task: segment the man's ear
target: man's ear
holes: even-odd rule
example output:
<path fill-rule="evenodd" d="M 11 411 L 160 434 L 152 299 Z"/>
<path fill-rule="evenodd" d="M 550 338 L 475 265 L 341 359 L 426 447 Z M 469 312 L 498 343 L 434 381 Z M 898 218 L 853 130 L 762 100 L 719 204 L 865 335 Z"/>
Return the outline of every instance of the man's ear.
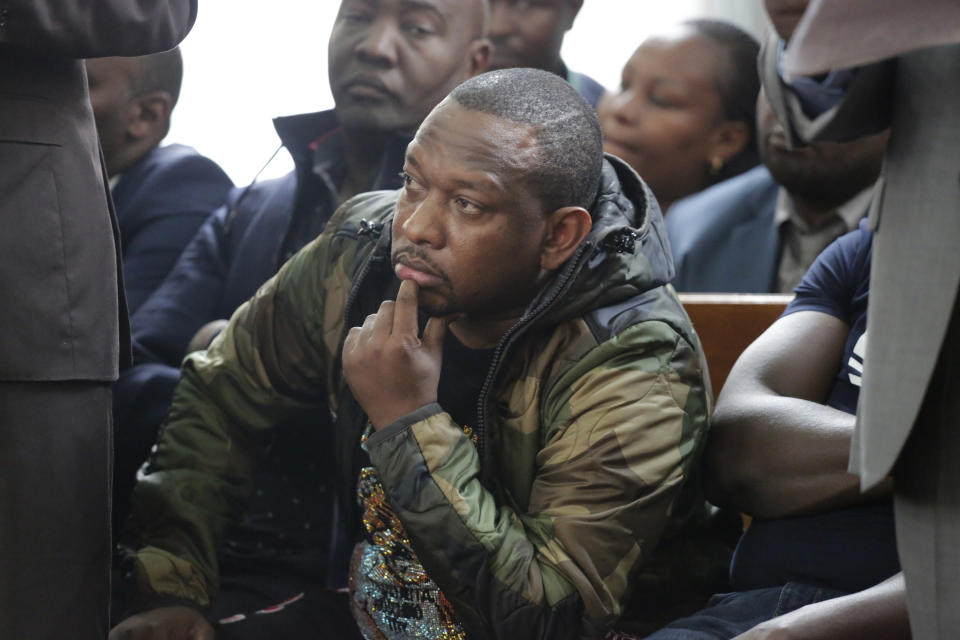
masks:
<path fill-rule="evenodd" d="M 133 112 L 127 127 L 127 133 L 129 137 L 135 140 L 149 139 L 158 142 L 166 135 L 169 129 L 170 116 L 173 108 L 173 100 L 169 93 L 161 90 L 142 94 L 132 99 L 130 103 Z"/>
<path fill-rule="evenodd" d="M 726 120 L 717 125 L 713 133 L 713 143 L 710 156 L 707 160 L 708 164 L 718 168 L 725 165 L 745 148 L 750 141 L 751 133 L 750 128 L 744 121 Z"/>
<path fill-rule="evenodd" d="M 488 71 L 492 52 L 492 43 L 486 38 L 480 38 L 471 42 L 468 49 L 469 61 L 469 66 L 468 70 L 470 78 Z"/>
<path fill-rule="evenodd" d="M 570 206 L 559 209 L 547 215 L 548 232 L 545 239 L 541 255 L 541 268 L 545 270 L 555 270 L 573 254 L 589 233 L 592 227 L 592 219 L 589 212 L 581 207 Z"/>

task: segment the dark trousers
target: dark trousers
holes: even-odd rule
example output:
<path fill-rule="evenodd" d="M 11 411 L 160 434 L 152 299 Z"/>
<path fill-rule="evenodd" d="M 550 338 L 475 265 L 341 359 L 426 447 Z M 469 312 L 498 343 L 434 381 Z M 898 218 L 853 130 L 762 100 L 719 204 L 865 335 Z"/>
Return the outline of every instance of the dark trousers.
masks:
<path fill-rule="evenodd" d="M 352 616 L 347 593 L 324 588 L 320 583 L 288 575 L 276 575 L 252 571 L 239 572 L 227 569 L 221 572 L 222 589 L 208 616 L 215 627 L 217 640 L 259 640 L 267 638 L 335 638 L 339 640 L 362 640 L 362 636 Z"/>
<path fill-rule="evenodd" d="M 61 382 L 0 382 L 0 637 L 11 640 L 104 640 L 108 630 L 110 544 L 111 405 L 110 384 L 84 381 Z"/>
<path fill-rule="evenodd" d="M 953 640 L 960 632 L 960 533 L 960 303 L 955 308 L 950 326 L 920 414 L 894 470 L 894 499 L 898 548 L 905 579 L 912 634 L 915 640 Z"/>
<path fill-rule="evenodd" d="M 179 368 L 161 364 L 145 363 L 122 370 L 113 387 L 114 459 L 112 519 L 114 538 L 119 540 L 123 525 L 129 513 L 137 472 L 149 456 L 151 449 L 157 440 L 159 428 L 169 408 L 180 374 Z"/>
<path fill-rule="evenodd" d="M 805 606 L 844 595 L 848 592 L 823 588 L 807 584 L 792 582 L 782 586 L 716 595 L 711 598 L 706 608 L 692 615 L 675 621 L 649 636 L 645 640 L 728 640 L 763 622 Z M 625 634 L 609 633 L 604 640 L 636 640 L 635 636 Z"/>

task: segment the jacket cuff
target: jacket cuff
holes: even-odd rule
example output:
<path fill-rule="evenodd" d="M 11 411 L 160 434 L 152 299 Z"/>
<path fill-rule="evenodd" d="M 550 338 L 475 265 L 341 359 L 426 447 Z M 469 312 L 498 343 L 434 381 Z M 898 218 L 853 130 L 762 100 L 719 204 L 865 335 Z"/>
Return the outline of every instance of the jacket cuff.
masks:
<path fill-rule="evenodd" d="M 382 443 L 410 428 L 413 424 L 427 419 L 444 411 L 438 403 L 430 403 L 398 419 L 386 427 L 371 434 L 367 439 L 366 444 L 369 451 L 378 446 Z"/>
<path fill-rule="evenodd" d="M 144 591 L 146 578 L 143 574 L 144 568 L 135 555 L 130 555 L 122 559 L 120 580 L 121 584 L 121 614 L 119 619 L 125 619 L 142 612 L 163 607 L 182 606 L 191 607 L 206 617 L 209 607 L 201 605 L 197 600 L 191 598 Z"/>

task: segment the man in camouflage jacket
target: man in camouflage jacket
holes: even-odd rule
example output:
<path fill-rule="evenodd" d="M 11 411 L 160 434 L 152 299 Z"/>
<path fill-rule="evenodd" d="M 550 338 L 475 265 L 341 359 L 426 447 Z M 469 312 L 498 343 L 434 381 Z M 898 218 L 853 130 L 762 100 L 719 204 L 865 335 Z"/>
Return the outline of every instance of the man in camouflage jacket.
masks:
<path fill-rule="evenodd" d="M 190 356 L 160 441 L 137 490 L 131 527 L 141 548 L 130 552 L 136 584 L 146 600 L 207 606 L 217 593 L 216 547 L 223 528 L 248 493 L 257 445 L 278 420 L 325 398 L 334 413 L 339 490 L 356 545 L 351 581 L 353 614 L 366 638 L 598 638 L 622 613 L 625 600 L 666 529 L 703 505 L 688 479 L 699 457 L 710 409 L 703 352 L 669 281 L 674 272 L 659 210 L 648 188 L 624 162 L 603 155 L 594 111 L 565 83 L 546 72 L 516 69 L 486 74 L 461 85 L 427 118 L 408 149 L 402 190 L 359 195 L 342 206 L 323 235 L 292 258 L 234 317 L 208 350 Z M 446 372 L 451 335 L 469 349 L 489 347 L 469 428 L 446 411 L 439 361 Z M 188 615 L 176 638 L 212 638 L 190 630 L 201 623 Z M 398 349 L 391 349 L 381 330 L 392 323 L 393 336 L 407 331 Z"/>

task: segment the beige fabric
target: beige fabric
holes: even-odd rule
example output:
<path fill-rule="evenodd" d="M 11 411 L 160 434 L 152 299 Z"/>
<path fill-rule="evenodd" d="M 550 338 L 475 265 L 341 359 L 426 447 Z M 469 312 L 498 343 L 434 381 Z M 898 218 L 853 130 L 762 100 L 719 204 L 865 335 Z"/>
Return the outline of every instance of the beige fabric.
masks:
<path fill-rule="evenodd" d="M 775 214 L 775 222 L 781 235 L 781 254 L 778 268 L 777 287 L 776 291 L 780 293 L 791 293 L 819 254 L 836 239 L 857 227 L 859 222 L 865 215 L 874 191 L 873 186 L 862 191 L 835 210 L 815 227 L 802 218 L 796 210 L 793 200 L 785 190 L 781 189 L 778 198 Z"/>
<path fill-rule="evenodd" d="M 812 0 L 792 38 L 783 60 L 783 68 L 787 79 L 797 76 L 818 74 L 833 69 L 843 69 L 888 59 L 904 53 L 933 46 L 960 42 L 960 3 L 956 0 Z"/>

